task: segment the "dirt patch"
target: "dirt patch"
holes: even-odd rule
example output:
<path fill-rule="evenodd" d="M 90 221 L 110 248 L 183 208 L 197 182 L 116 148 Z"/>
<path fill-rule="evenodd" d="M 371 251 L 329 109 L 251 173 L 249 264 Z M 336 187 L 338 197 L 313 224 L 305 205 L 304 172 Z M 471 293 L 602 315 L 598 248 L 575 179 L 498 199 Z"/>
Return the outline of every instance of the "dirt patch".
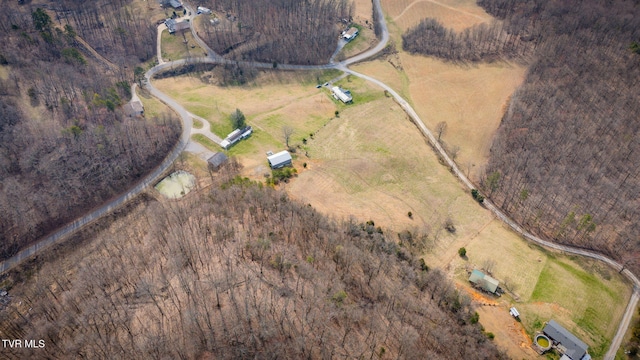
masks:
<path fill-rule="evenodd" d="M 498 348 L 506 352 L 510 359 L 536 359 L 540 356 L 530 347 L 531 340 L 524 329 L 525 328 L 510 315 L 508 306 L 504 305 L 498 306 L 481 306 L 476 310 L 480 316 L 479 322 L 484 326 L 485 331 L 493 333 L 495 336 L 494 340 Z"/>

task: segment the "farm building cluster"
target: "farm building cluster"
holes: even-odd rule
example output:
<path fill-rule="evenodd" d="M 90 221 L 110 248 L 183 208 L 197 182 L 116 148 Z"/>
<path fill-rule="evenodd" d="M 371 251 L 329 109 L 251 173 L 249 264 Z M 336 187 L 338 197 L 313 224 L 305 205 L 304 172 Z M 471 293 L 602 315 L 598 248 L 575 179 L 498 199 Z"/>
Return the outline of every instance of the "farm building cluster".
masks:
<path fill-rule="evenodd" d="M 230 133 L 220 144 L 226 151 L 232 146 L 240 141 L 249 137 L 253 133 L 252 126 L 248 126 L 241 129 L 237 129 Z"/>
<path fill-rule="evenodd" d="M 546 324 L 541 333 L 538 333 L 534 338 L 533 348 L 540 354 L 554 348 L 562 355 L 560 360 L 591 360 L 591 356 L 587 353 L 588 346 L 574 335 L 555 321 L 556 320 L 549 320 Z"/>

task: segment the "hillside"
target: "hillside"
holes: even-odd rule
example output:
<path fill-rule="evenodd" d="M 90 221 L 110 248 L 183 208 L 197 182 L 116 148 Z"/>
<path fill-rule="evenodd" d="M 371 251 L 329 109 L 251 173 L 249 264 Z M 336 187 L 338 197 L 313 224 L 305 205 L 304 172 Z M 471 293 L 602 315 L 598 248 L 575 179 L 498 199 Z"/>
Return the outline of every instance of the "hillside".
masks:
<path fill-rule="evenodd" d="M 13 349 L 10 358 L 57 358 L 75 356 L 94 358 L 272 358 L 361 358 L 497 359 L 504 358 L 471 319 L 473 311 L 467 298 L 461 296 L 441 272 L 427 269 L 404 248 L 374 225 L 351 221 L 337 224 L 310 207 L 291 200 L 283 193 L 236 177 L 231 183 L 217 184 L 178 203 L 147 201 L 98 234 L 87 234 L 93 240 L 88 245 L 76 246 L 62 259 L 43 264 L 35 277 L 17 272 L 4 281 L 15 285 L 10 289 L 11 301 L 1 312 L 0 331 L 7 337 L 45 339 L 45 349 Z"/>
<path fill-rule="evenodd" d="M 535 233 L 559 242 L 600 251 L 617 259 L 636 272 L 640 271 L 640 244 L 637 240 L 640 232 L 634 221 L 640 216 L 639 190 L 640 179 L 636 164 L 640 156 L 638 143 L 640 127 L 637 116 L 640 105 L 640 54 L 637 47 L 640 37 L 640 7 L 637 2 L 623 1 L 602 2 L 593 0 L 585 2 L 483 0 L 478 4 L 501 21 L 489 27 L 479 27 L 457 34 L 432 21 L 425 22 L 405 35 L 411 51 L 459 61 L 473 61 L 517 58 L 527 60 L 529 67 L 525 82 L 511 97 L 510 102 L 492 146 L 490 161 L 485 171 L 483 190 L 498 205 L 515 219 Z M 431 43 L 423 41 L 420 34 L 433 39 Z"/>
<path fill-rule="evenodd" d="M 292 64 L 322 64 L 327 62 L 336 49 L 337 40 L 341 30 L 340 23 L 351 18 L 353 12 L 352 3 L 346 0 L 277 1 L 265 0 L 244 1 L 232 0 L 209 0 L 202 2 L 216 12 L 217 20 L 204 21 L 200 35 L 216 53 L 237 60 L 248 60 Z"/>
<path fill-rule="evenodd" d="M 2 6 L 9 11 L 0 12 L 0 38 L 3 44 L 0 50 L 0 211 L 0 258 L 7 258 L 23 247 L 124 190 L 156 165 L 175 143 L 180 130 L 178 122 L 169 115 L 144 119 L 127 118 L 120 107 L 130 100 L 130 86 L 134 79 L 133 68 L 153 54 L 155 35 L 141 27 L 149 21 L 139 15 L 119 16 L 127 2 L 91 2 L 87 5 L 72 1 L 58 2 L 45 8 L 31 2 L 21 5 L 14 1 L 3 1 Z M 123 36 L 135 32 L 138 37 Z M 115 60 L 116 64 L 99 56 Z"/>

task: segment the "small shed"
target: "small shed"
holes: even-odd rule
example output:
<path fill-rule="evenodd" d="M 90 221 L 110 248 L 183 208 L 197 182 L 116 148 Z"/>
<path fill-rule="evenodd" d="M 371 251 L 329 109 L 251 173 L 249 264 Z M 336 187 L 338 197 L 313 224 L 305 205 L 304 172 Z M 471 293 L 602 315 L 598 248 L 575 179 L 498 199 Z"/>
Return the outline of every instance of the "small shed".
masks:
<path fill-rule="evenodd" d="M 143 116 L 144 114 L 144 109 L 143 104 L 139 101 L 131 101 L 123 106 L 123 110 L 126 115 L 130 117 L 136 117 Z"/>
<path fill-rule="evenodd" d="M 208 166 L 211 170 L 216 171 L 225 163 L 228 161 L 228 157 L 223 153 L 222 152 L 218 152 L 216 153 L 207 159 Z"/>
<path fill-rule="evenodd" d="M 292 158 L 289 152 L 285 150 L 282 151 L 267 157 L 269 164 L 272 169 L 277 169 L 288 166 L 292 166 Z"/>
<path fill-rule="evenodd" d="M 205 14 L 209 15 L 212 14 L 212 11 L 208 8 L 202 6 L 198 6 L 197 9 L 197 13 L 200 14 L 202 13 Z"/>
<path fill-rule="evenodd" d="M 520 314 L 519 313 L 515 307 L 511 307 L 510 309 L 510 313 L 514 318 L 518 319 Z"/>

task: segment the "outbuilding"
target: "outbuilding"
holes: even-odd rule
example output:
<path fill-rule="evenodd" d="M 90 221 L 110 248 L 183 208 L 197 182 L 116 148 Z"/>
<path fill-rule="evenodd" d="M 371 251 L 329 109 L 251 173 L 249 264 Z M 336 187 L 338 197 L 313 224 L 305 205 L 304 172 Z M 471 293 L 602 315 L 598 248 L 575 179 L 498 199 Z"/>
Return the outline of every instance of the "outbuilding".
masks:
<path fill-rule="evenodd" d="M 359 30 L 355 27 L 352 27 L 342 33 L 342 38 L 346 40 L 346 41 L 350 41 L 354 39 L 359 34 Z"/>
<path fill-rule="evenodd" d="M 288 166 L 292 166 L 292 158 L 289 152 L 285 150 L 271 155 L 267 157 L 269 164 L 272 169 L 277 169 Z"/>
<path fill-rule="evenodd" d="M 211 170 L 215 171 L 219 170 L 222 165 L 228 161 L 228 157 L 223 153 L 222 152 L 218 152 L 207 159 L 208 166 Z"/>
<path fill-rule="evenodd" d="M 131 101 L 123 106 L 123 109 L 127 116 L 132 117 L 136 117 L 143 116 L 144 114 L 144 109 L 143 104 L 139 101 Z"/>
<path fill-rule="evenodd" d="M 473 270 L 468 280 L 477 287 L 481 289 L 490 293 L 495 293 L 499 285 L 499 281 L 484 273 L 478 270 Z"/>

